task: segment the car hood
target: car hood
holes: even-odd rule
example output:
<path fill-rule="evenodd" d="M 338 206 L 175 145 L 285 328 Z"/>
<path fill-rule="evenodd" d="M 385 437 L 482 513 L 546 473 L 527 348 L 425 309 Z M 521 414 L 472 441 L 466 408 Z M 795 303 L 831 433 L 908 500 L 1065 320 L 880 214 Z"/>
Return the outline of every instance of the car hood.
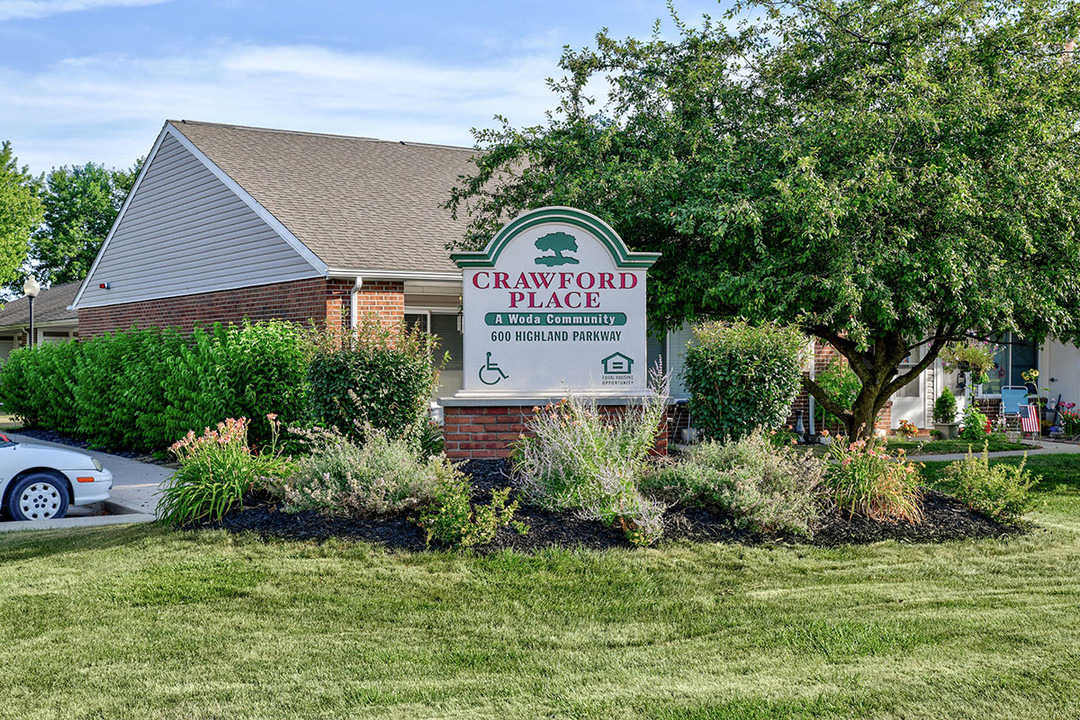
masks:
<path fill-rule="evenodd" d="M 54 468 L 60 470 L 96 470 L 91 457 L 81 452 L 33 443 L 19 443 L 14 445 L 0 448 L 0 458 L 5 457 L 23 467 L 28 467 L 40 465 Z"/>

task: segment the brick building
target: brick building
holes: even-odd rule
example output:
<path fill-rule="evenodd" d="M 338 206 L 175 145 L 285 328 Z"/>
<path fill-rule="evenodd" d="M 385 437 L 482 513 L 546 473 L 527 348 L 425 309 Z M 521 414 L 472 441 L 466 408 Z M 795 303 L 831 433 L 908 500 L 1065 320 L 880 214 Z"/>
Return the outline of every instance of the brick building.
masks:
<path fill-rule="evenodd" d="M 72 305 L 78 311 L 79 335 L 86 337 L 132 326 L 170 325 L 185 329 L 201 324 L 275 318 L 348 327 L 370 312 L 390 323 L 408 318 L 444 335 L 452 357 L 459 346 L 460 273 L 450 260 L 445 245 L 461 236 L 465 226 L 440 206 L 460 175 L 470 170 L 471 149 L 171 120 L 164 125 L 129 196 Z M 447 391 L 454 390 L 456 368 L 452 362 L 443 376 Z"/>
<path fill-rule="evenodd" d="M 388 324 L 407 318 L 438 335 L 451 358 L 441 377 L 440 398 L 462 388 L 460 305 L 461 275 L 445 247 L 462 236 L 466 223 L 441 207 L 461 175 L 470 172 L 473 149 L 171 120 L 161 130 L 128 199 L 69 310 L 77 311 L 78 334 L 85 337 L 132 326 L 171 325 L 187 330 L 198 324 L 274 318 L 350 327 L 364 314 L 375 313 Z M 1017 384 L 1024 368 L 1039 367 L 1054 393 L 1069 401 L 1080 401 L 1080 349 L 1052 341 L 1039 345 L 1009 341 L 989 382 L 977 388 L 957 388 L 963 381 L 937 365 L 895 396 L 881 424 L 893 428 L 902 418 L 929 428 L 935 395 L 946 385 L 991 404 L 1003 386 Z M 648 364 L 661 358 L 674 373 L 673 396 L 686 396 L 677 376 L 690 333 L 685 327 L 661 339 L 649 338 Z M 830 361 L 828 348 L 818 347 L 814 372 L 822 372 Z"/>

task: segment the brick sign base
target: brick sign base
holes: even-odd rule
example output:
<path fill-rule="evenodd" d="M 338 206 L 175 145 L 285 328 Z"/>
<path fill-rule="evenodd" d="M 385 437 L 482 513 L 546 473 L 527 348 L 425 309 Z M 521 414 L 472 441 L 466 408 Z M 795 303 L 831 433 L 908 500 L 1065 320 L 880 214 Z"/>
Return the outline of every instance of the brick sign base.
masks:
<path fill-rule="evenodd" d="M 558 402 L 558 398 L 513 399 L 487 400 L 481 403 L 476 400 L 442 399 L 444 418 L 444 450 L 449 459 L 487 459 L 508 457 L 514 444 L 520 436 L 527 433 L 527 425 L 532 418 L 536 407 L 542 407 L 552 402 Z M 604 398 L 598 402 L 599 412 L 608 417 L 621 415 L 628 408 L 631 401 L 615 398 Z M 654 449 L 655 454 L 666 455 L 669 443 L 668 432 L 669 421 L 665 418 Z"/>

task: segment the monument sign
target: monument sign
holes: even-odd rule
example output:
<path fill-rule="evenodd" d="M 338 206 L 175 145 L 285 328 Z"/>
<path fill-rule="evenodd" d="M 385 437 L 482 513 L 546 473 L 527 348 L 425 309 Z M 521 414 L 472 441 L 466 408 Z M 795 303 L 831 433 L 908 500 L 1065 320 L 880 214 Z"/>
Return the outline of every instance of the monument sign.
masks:
<path fill-rule="evenodd" d="M 646 272 L 660 254 L 630 252 L 615 231 L 597 217 L 583 211 L 564 207 L 548 207 L 526 213 L 504 226 L 483 251 L 454 253 L 451 257 L 463 271 L 464 388 L 456 397 L 552 396 L 575 392 L 602 395 L 632 396 L 647 393 L 646 324 Z"/>

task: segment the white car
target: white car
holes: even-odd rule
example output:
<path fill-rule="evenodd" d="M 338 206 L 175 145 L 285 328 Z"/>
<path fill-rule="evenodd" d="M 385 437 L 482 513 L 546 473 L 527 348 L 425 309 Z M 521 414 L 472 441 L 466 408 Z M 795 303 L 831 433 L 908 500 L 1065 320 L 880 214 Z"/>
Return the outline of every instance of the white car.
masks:
<path fill-rule="evenodd" d="M 85 505 L 108 500 L 113 483 L 113 476 L 97 459 L 76 451 L 29 443 L 16 443 L 0 433 L 0 503 L 6 515 L 16 520 L 44 520 L 62 518 L 70 505 Z"/>

